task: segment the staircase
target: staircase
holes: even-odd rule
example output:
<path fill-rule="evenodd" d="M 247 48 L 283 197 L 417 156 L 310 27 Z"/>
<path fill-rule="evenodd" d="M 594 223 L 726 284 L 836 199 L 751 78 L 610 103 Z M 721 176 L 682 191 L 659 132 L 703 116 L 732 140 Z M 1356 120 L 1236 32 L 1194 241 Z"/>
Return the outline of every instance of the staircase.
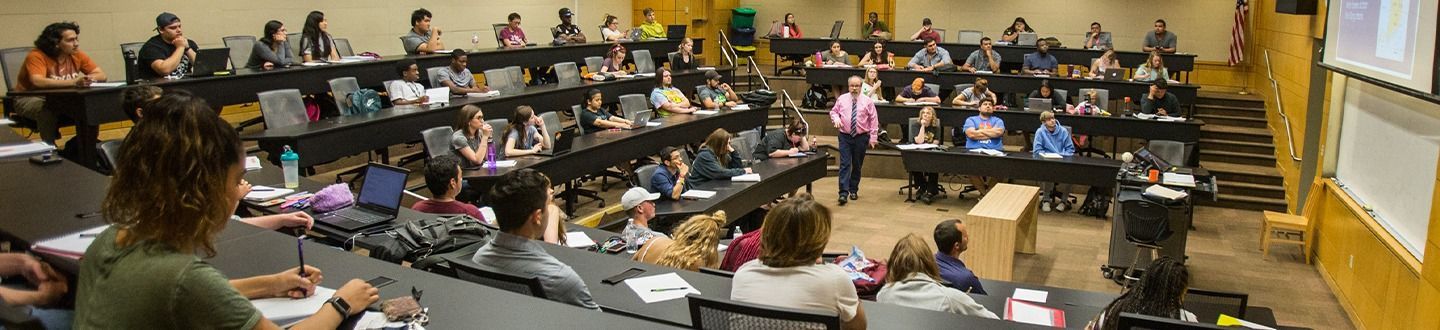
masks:
<path fill-rule="evenodd" d="M 1199 143 L 1201 166 L 1215 175 L 1219 188 L 1217 201 L 1203 200 L 1202 204 L 1239 209 L 1285 211 L 1287 207 L 1282 177 L 1276 168 L 1275 149 L 1272 136 L 1268 129 L 1264 101 L 1257 96 L 1201 92 L 1197 99 L 1194 117 L 1205 121 Z"/>

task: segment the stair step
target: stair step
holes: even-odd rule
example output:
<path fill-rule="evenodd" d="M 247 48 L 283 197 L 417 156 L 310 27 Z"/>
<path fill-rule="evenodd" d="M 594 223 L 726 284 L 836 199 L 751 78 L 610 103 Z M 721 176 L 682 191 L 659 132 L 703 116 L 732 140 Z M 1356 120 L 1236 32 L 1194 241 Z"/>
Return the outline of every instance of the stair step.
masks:
<path fill-rule="evenodd" d="M 1203 120 L 1207 125 L 1236 126 L 1254 128 L 1267 128 L 1268 123 L 1265 118 L 1255 118 L 1235 116 L 1216 115 L 1206 114 L 1197 114 L 1195 117 Z"/>
<path fill-rule="evenodd" d="M 1267 110 L 1262 107 L 1258 108 L 1221 105 L 1204 105 L 1198 104 L 1195 106 L 1197 114 L 1216 115 L 1256 118 L 1265 118 Z"/>
<path fill-rule="evenodd" d="M 1256 154 L 1216 150 L 1209 150 L 1202 148 L 1200 152 L 1200 158 L 1209 161 L 1264 166 L 1273 166 L 1276 160 L 1274 154 Z"/>
<path fill-rule="evenodd" d="M 1198 204 L 1215 206 L 1228 208 L 1254 210 L 1264 210 L 1280 212 L 1286 212 L 1287 205 L 1284 199 L 1269 198 L 1246 196 L 1223 194 L 1217 196 L 1216 201 L 1202 198 L 1197 199 Z"/>
<path fill-rule="evenodd" d="M 1273 164 L 1265 166 L 1239 164 L 1220 162 L 1206 158 L 1202 158 L 1201 166 L 1216 176 L 1218 180 L 1233 182 L 1240 182 L 1260 184 L 1278 186 L 1283 184 L 1283 179 L 1278 170 L 1274 168 Z"/>
<path fill-rule="evenodd" d="M 1283 186 L 1272 185 L 1243 182 L 1237 182 L 1221 180 L 1217 180 L 1217 185 L 1219 188 L 1219 193 L 1240 196 L 1247 196 L 1279 199 L 1283 200 L 1285 197 L 1285 191 Z"/>
<path fill-rule="evenodd" d="M 1270 132 L 1266 129 L 1231 126 L 1217 125 L 1206 125 L 1201 127 L 1201 138 L 1208 139 L 1265 143 L 1273 143 L 1274 139 Z"/>
<path fill-rule="evenodd" d="M 1202 137 L 1199 141 L 1201 150 L 1212 150 L 1245 153 L 1274 155 L 1274 145 L 1268 142 L 1259 142 L 1241 141 L 1222 139 L 1211 139 Z"/>
<path fill-rule="evenodd" d="M 1219 105 L 1243 107 L 1248 107 L 1263 108 L 1265 100 L 1258 95 L 1242 95 L 1234 93 L 1199 92 L 1197 96 L 1196 105 Z"/>

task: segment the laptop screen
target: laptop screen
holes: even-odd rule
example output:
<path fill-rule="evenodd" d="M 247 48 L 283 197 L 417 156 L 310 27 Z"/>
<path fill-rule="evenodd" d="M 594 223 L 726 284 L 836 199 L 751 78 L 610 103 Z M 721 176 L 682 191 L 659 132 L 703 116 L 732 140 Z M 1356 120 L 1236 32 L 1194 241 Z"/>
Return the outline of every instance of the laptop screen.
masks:
<path fill-rule="evenodd" d="M 365 205 L 375 206 L 390 210 L 398 209 L 405 185 L 407 174 L 404 170 L 370 163 L 367 167 L 363 184 L 357 203 Z"/>
<path fill-rule="evenodd" d="M 843 24 L 844 20 L 837 20 L 832 27 L 832 30 L 829 36 L 829 38 L 833 40 L 839 38 Z"/>

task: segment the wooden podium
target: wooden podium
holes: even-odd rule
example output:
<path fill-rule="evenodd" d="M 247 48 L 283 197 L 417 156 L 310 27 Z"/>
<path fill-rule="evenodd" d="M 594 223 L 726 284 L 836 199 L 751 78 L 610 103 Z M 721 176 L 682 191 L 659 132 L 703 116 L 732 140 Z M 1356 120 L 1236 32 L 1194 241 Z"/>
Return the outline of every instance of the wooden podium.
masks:
<path fill-rule="evenodd" d="M 1038 200 L 1039 187 L 1009 184 L 998 184 L 969 211 L 964 222 L 969 232 L 970 242 L 968 250 L 961 255 L 968 267 L 980 278 L 1008 281 L 1012 279 L 1014 263 L 1014 253 L 1035 254 Z"/>

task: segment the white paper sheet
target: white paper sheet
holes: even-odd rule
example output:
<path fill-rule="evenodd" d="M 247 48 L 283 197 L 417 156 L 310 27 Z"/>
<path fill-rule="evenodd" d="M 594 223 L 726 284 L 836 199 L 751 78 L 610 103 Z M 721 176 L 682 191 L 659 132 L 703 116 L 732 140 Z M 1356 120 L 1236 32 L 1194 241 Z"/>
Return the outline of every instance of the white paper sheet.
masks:
<path fill-rule="evenodd" d="M 251 300 L 252 305 L 268 319 L 284 327 L 300 321 L 312 315 L 323 307 L 327 300 L 334 295 L 336 290 L 317 286 L 314 293 L 310 297 L 301 299 L 281 298 L 268 298 Z"/>
<path fill-rule="evenodd" d="M 713 115 L 718 114 L 718 110 L 698 110 L 692 113 L 699 115 Z"/>
<path fill-rule="evenodd" d="M 501 93 L 497 90 L 491 90 L 491 91 L 483 93 L 466 93 L 467 97 L 490 97 L 497 96 Z"/>
<path fill-rule="evenodd" d="M 502 160 L 494 163 L 495 167 L 512 167 L 516 165 L 516 160 Z M 487 162 L 482 165 L 485 167 L 489 167 L 491 164 L 491 162 Z"/>
<path fill-rule="evenodd" d="M 653 78 L 655 75 L 655 73 L 637 73 L 630 76 L 633 77 L 639 78 L 643 77 L 648 78 Z"/>
<path fill-rule="evenodd" d="M 716 193 L 715 191 L 701 190 L 697 189 L 693 189 L 682 193 L 681 197 L 684 198 L 701 199 L 705 199 L 712 198 Z"/>
<path fill-rule="evenodd" d="M 1185 192 L 1172 189 L 1159 185 L 1152 185 L 1145 189 L 1142 195 L 1153 196 L 1165 199 L 1175 200 L 1182 199 L 1188 196 Z"/>
<path fill-rule="evenodd" d="M 566 233 L 566 246 L 573 248 L 582 248 L 596 245 L 596 242 L 583 232 L 575 231 Z"/>
<path fill-rule="evenodd" d="M 1011 321 L 1046 326 L 1055 326 L 1050 309 L 1021 302 L 1014 302 L 1007 304 L 1010 309 L 1009 313 Z"/>
<path fill-rule="evenodd" d="M 245 197 L 246 200 L 257 201 L 264 201 L 269 200 L 293 193 L 293 189 L 278 188 L 258 185 L 256 186 L 252 186 L 252 190 Z"/>
<path fill-rule="evenodd" d="M 646 122 L 645 125 L 647 127 L 657 127 L 662 125 L 662 123 L 658 122 Z"/>
<path fill-rule="evenodd" d="M 329 65 L 329 63 L 323 62 L 303 62 L 302 61 L 301 66 L 306 67 L 311 67 Z"/>
<path fill-rule="evenodd" d="M 51 145 L 39 142 L 32 142 L 30 143 L 25 143 L 0 146 L 0 157 L 6 157 L 24 155 L 37 154 L 55 150 L 55 147 Z"/>
<path fill-rule="evenodd" d="M 262 165 L 259 158 L 256 156 L 247 156 L 245 163 L 245 171 L 251 171 L 260 170 L 262 169 Z"/>
<path fill-rule="evenodd" d="M 1041 152 L 1043 153 L 1039 153 L 1040 156 L 1044 158 L 1051 159 L 1059 159 L 1064 157 L 1057 153 Z"/>
<path fill-rule="evenodd" d="M 990 149 L 969 149 L 970 152 L 974 152 L 992 156 L 1003 156 L 1006 154 L 1002 151 Z"/>
<path fill-rule="evenodd" d="M 429 99 L 426 104 L 449 103 L 449 89 L 446 87 L 441 87 L 439 88 L 434 88 L 426 89 L 425 94 Z"/>
<path fill-rule="evenodd" d="M 41 241 L 32 246 L 32 250 L 36 252 L 44 253 L 78 260 L 85 252 L 98 234 L 110 226 L 106 225 L 89 229 L 76 233 L 66 234 L 62 236 Z"/>
<path fill-rule="evenodd" d="M 736 176 L 731 178 L 731 181 L 738 182 L 757 182 L 761 181 L 761 176 L 757 173 L 750 173 L 752 174 L 747 174 Z"/>
<path fill-rule="evenodd" d="M 912 150 L 931 149 L 940 147 L 936 144 L 930 143 L 924 144 L 905 144 L 897 145 L 896 147 L 902 150 Z"/>
<path fill-rule="evenodd" d="M 911 106 L 938 106 L 938 103 L 932 102 L 905 102 L 904 105 Z"/>
<path fill-rule="evenodd" d="M 1167 172 L 1162 174 L 1162 183 L 1165 185 L 1187 187 L 1195 187 L 1196 185 L 1195 180 L 1193 175 L 1169 172 Z"/>
<path fill-rule="evenodd" d="M 663 274 L 644 277 L 633 278 L 623 281 L 646 303 L 651 303 L 683 298 L 688 294 L 703 294 L 693 287 L 676 273 L 672 273 Z"/>
<path fill-rule="evenodd" d="M 124 86 L 126 82 L 96 82 L 89 85 L 90 88 L 111 88 Z"/>
<path fill-rule="evenodd" d="M 751 109 L 750 105 L 746 104 L 737 104 L 737 105 L 730 108 L 733 110 L 749 110 Z"/>
<path fill-rule="evenodd" d="M 1045 291 L 1016 288 L 1012 296 L 1015 299 L 1035 302 L 1040 303 L 1045 303 L 1048 297 L 1048 292 Z"/>

